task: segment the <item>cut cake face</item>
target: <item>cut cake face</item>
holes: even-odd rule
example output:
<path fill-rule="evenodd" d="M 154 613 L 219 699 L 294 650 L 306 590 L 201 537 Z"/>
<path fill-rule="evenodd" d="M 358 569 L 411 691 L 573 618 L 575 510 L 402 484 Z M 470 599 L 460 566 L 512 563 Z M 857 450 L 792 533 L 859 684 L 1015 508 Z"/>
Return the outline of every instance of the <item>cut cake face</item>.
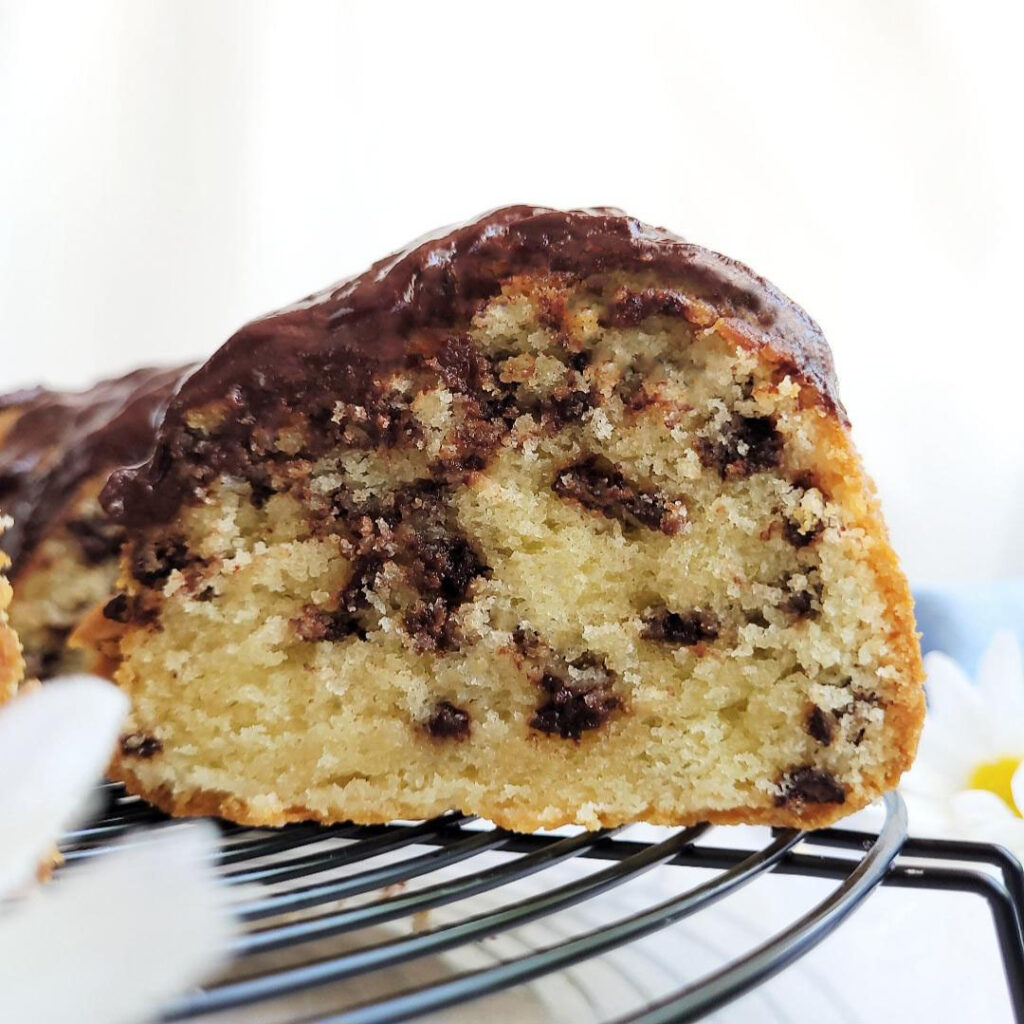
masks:
<path fill-rule="evenodd" d="M 132 719 L 112 769 L 131 789 L 175 814 L 212 813 L 249 823 L 423 818 L 455 807 L 513 828 L 711 820 L 819 827 L 891 789 L 913 757 L 924 708 L 910 597 L 849 434 L 824 337 L 804 312 L 745 267 L 615 212 L 510 207 L 419 243 L 326 292 L 244 327 L 183 385 L 168 409 L 149 463 L 114 475 L 100 499 L 125 534 L 121 589 L 89 632 L 133 702 Z"/>

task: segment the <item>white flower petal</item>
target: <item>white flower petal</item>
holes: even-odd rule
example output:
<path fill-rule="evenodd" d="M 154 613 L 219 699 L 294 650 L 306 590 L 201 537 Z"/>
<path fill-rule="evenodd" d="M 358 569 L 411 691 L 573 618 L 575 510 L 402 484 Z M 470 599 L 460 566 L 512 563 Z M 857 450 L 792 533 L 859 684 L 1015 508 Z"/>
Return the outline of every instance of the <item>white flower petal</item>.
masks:
<path fill-rule="evenodd" d="M 986 790 L 966 790 L 952 797 L 950 802 L 958 822 L 970 830 L 973 838 L 984 840 L 989 836 L 991 827 L 1002 821 L 1015 819 L 1014 813 L 1001 798 Z M 975 829 L 980 830 L 979 836 L 972 835 Z"/>
<path fill-rule="evenodd" d="M 0 813 L 0 893 L 9 892 L 30 879 L 54 840 L 85 804 L 90 791 L 107 764 L 129 705 L 125 697 L 114 685 L 99 679 L 83 676 L 57 680 L 18 696 L 0 710 Z"/>
<path fill-rule="evenodd" d="M 1024 679 L 1020 646 L 1012 634 L 996 635 L 979 668 L 979 684 L 974 686 L 957 664 L 945 655 L 934 653 L 926 657 L 928 708 L 917 759 L 902 781 L 901 789 L 908 807 L 911 835 L 943 836 L 1001 843 L 1024 855 L 1024 821 L 1004 800 L 991 791 L 966 788 L 978 766 L 1006 756 L 1024 756 Z M 1016 806 L 1024 806 L 1024 766 L 1020 766 L 1010 783 Z"/>
<path fill-rule="evenodd" d="M 996 718 L 989 712 L 978 690 L 955 662 L 943 653 L 931 652 L 924 659 L 929 718 L 957 729 L 965 744 L 990 753 L 999 741 Z"/>
<path fill-rule="evenodd" d="M 980 841 L 999 844 L 1007 847 L 1016 853 L 1018 857 L 1024 854 L 1024 821 L 1014 816 L 1008 816 L 986 822 L 983 827 L 976 824 L 971 828 L 970 832 L 964 832 L 963 837 L 976 841 Z"/>
<path fill-rule="evenodd" d="M 1024 659 L 1015 633 L 1007 629 L 994 631 L 991 641 L 979 661 L 976 673 L 976 686 L 985 699 L 995 704 L 1004 699 L 1013 701 L 1016 708 L 1024 709 Z"/>
<path fill-rule="evenodd" d="M 948 712 L 956 716 L 958 700 L 974 701 L 976 694 L 972 682 L 956 661 L 941 652 L 933 651 L 924 656 L 924 664 L 927 687 L 936 690 L 931 706 L 932 714 L 943 715 Z"/>
<path fill-rule="evenodd" d="M 980 660 L 976 674 L 977 691 L 998 722 L 1012 730 L 1012 734 L 1020 735 L 1024 729 L 1024 664 L 1019 643 L 1015 634 L 1008 630 L 999 630 L 993 634 L 992 640 Z"/>
<path fill-rule="evenodd" d="M 913 768 L 905 774 L 901 781 L 901 788 L 905 794 L 932 800 L 949 800 L 964 788 L 961 776 L 953 776 L 930 770 L 927 766 L 915 764 Z"/>
<path fill-rule="evenodd" d="M 0 920 L 0 963 L 4 964 L 3 1019 L 48 1024 L 129 1024 L 150 1019 L 160 1004 L 209 975 L 222 961 L 232 929 L 223 891 L 211 866 L 216 849 L 216 829 L 209 823 L 182 823 L 153 831 L 150 838 L 102 857 L 30 899 Z"/>
<path fill-rule="evenodd" d="M 947 838 L 957 836 L 956 823 L 947 800 L 934 800 L 904 792 L 908 812 L 908 831 L 909 835 L 934 838 Z"/>
<path fill-rule="evenodd" d="M 1018 766 L 1011 779 L 1011 791 L 1014 802 L 1018 810 L 1024 807 L 1024 760 Z"/>
<path fill-rule="evenodd" d="M 965 741 L 955 728 L 944 722 L 926 720 L 914 769 L 920 772 L 928 771 L 931 775 L 941 777 L 956 789 L 963 789 L 975 765 L 990 756 L 987 749 L 981 746 L 976 747 Z"/>

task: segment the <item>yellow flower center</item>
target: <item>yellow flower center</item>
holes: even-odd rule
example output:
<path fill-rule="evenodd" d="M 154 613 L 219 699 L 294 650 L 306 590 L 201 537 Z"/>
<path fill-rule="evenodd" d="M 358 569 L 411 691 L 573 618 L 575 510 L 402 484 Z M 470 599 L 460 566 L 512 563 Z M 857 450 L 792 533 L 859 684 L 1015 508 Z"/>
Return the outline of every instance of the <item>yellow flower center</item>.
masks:
<path fill-rule="evenodd" d="M 1024 758 L 1007 756 L 977 765 L 969 778 L 967 788 L 985 790 L 997 796 L 1019 817 L 1024 817 L 1014 800 L 1011 785 L 1011 780 Z"/>

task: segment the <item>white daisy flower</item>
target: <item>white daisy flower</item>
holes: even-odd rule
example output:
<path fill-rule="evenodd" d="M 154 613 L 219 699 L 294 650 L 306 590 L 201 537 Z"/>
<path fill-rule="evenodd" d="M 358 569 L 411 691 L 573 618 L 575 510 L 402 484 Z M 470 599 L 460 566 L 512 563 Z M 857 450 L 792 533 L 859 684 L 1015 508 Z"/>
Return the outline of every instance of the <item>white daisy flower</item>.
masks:
<path fill-rule="evenodd" d="M 900 787 L 908 806 L 911 834 L 923 836 L 948 837 L 1003 844 L 1024 857 L 1024 667 L 1020 645 L 1012 631 L 996 632 L 978 667 L 974 685 L 956 662 L 941 653 L 929 653 L 925 658 L 928 709 L 917 760 Z"/>
<path fill-rule="evenodd" d="M 84 677 L 56 681 L 16 697 L 0 710 L 0 990 L 3 994 L 3 1019 L 48 1024 L 73 1020 L 81 1024 L 128 1024 L 152 1019 L 163 1002 L 199 981 L 222 963 L 232 929 L 224 898 L 215 878 L 216 831 L 211 824 L 187 823 L 151 830 L 119 849 L 38 888 L 31 884 L 38 866 L 50 857 L 53 839 L 81 813 L 110 756 L 128 705 L 119 690 L 102 680 Z"/>

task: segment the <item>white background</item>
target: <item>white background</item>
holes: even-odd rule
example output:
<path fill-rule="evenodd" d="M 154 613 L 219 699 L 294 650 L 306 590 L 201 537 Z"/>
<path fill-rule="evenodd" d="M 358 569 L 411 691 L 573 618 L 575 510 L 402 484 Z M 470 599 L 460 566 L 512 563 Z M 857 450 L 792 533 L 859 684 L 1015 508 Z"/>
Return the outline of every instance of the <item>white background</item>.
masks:
<path fill-rule="evenodd" d="M 70 3 L 0 0 L 0 390 L 38 380 L 74 387 L 137 363 L 205 356 L 241 322 L 347 274 L 430 228 L 506 203 L 612 204 L 753 264 L 820 319 L 833 346 L 857 439 L 880 486 L 897 548 L 915 582 L 982 580 L 1024 574 L 1024 410 L 1024 340 L 1020 317 L 1021 187 L 1022 4 L 1016 3 L 894 0 L 689 3 L 384 3 L 134 0 Z"/>

